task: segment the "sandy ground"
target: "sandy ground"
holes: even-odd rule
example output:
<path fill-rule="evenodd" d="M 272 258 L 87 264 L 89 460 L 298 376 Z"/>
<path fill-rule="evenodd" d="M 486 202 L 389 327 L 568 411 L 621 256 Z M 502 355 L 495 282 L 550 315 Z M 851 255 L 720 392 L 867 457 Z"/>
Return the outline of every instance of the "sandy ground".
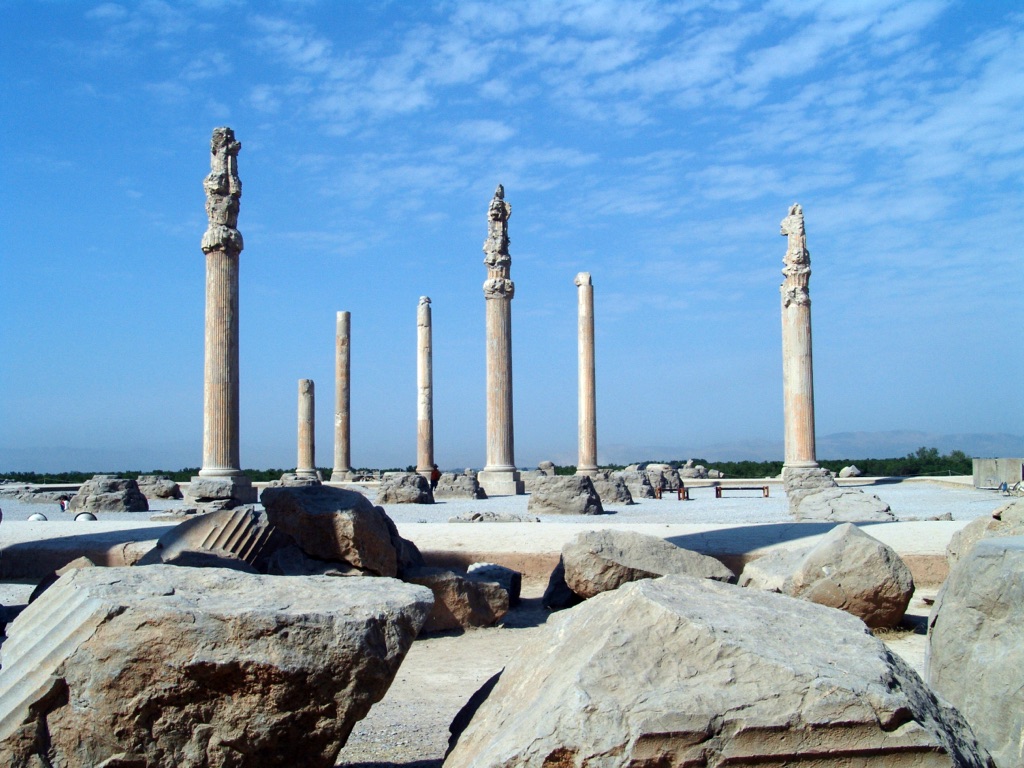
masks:
<path fill-rule="evenodd" d="M 437 768 L 442 764 L 451 720 L 473 692 L 509 660 L 524 642 L 543 630 L 551 616 L 539 603 L 546 581 L 535 576 L 524 583 L 524 601 L 497 627 L 422 637 L 415 642 L 388 693 L 355 728 L 340 756 L 338 765 L 362 768 Z M 448 501 L 431 506 L 389 505 L 386 512 L 397 522 L 403 535 L 422 545 L 436 538 L 450 543 L 484 537 L 492 547 L 544 551 L 576 527 L 624 526 L 655 530 L 683 525 L 713 529 L 739 525 L 742 529 L 775 531 L 792 527 L 781 487 L 775 486 L 769 499 L 739 492 L 717 500 L 710 489 L 697 489 L 693 501 L 681 502 L 673 497 L 618 508 L 602 518 L 563 516 L 543 517 L 540 524 L 447 524 L 449 517 L 480 509 L 527 514 L 528 497 L 501 497 L 482 501 Z M 1007 500 L 992 492 L 935 483 L 901 483 L 863 488 L 885 499 L 901 519 L 921 519 L 947 513 L 962 522 L 990 512 Z M 880 638 L 918 670 L 923 668 L 928 598 L 934 598 L 935 588 L 918 589 L 902 628 L 880 634 Z M 22 519 L 44 508 L 50 520 L 69 520 L 53 505 L 39 505 L 0 499 L 6 521 Z M 13 606 L 26 600 L 32 584 L 0 584 L 0 603 Z M 104 520 L 123 519 L 141 522 L 148 520 L 148 513 L 133 513 L 121 516 L 104 516 Z M 154 509 L 174 507 L 174 502 L 155 502 Z"/>

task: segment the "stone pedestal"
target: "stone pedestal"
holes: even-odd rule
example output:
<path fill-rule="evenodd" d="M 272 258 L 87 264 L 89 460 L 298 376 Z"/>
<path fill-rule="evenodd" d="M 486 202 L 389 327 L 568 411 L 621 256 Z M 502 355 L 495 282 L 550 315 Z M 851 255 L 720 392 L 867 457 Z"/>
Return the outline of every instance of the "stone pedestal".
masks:
<path fill-rule="evenodd" d="M 350 311 L 338 311 L 336 322 L 336 369 L 335 434 L 334 463 L 331 478 L 332 482 L 343 482 L 351 479 L 352 469 L 350 461 Z"/>
<path fill-rule="evenodd" d="M 510 278 L 510 257 L 508 247 L 507 223 L 511 213 L 511 206 L 504 199 L 504 188 L 499 184 L 488 209 L 488 237 L 484 244 L 485 260 L 489 274 L 483 285 L 486 306 L 487 376 L 487 462 L 478 479 L 488 496 L 519 494 L 526 492 L 514 464 L 513 408 L 511 334 L 511 301 L 514 296 L 514 284 Z"/>
<path fill-rule="evenodd" d="M 810 260 L 807 249 L 802 208 L 795 203 L 781 224 L 781 234 L 789 239 L 783 272 L 785 279 L 780 289 L 782 300 L 782 330 L 785 466 L 793 468 L 816 468 L 811 321 L 809 292 Z"/>
<path fill-rule="evenodd" d="M 237 157 L 241 146 L 230 127 L 215 128 L 211 140 L 211 171 L 204 180 L 208 227 L 202 238 L 202 249 L 206 256 L 206 286 L 203 463 L 198 479 L 223 481 L 209 486 L 200 498 L 190 492 L 190 499 L 207 498 L 207 491 L 216 492 L 209 498 L 244 503 L 255 501 L 255 490 L 241 471 L 239 453 L 239 261 L 244 242 L 237 228 L 241 191 L 241 184 L 237 170 Z"/>
<path fill-rule="evenodd" d="M 297 437 L 297 466 L 295 474 L 299 476 L 318 478 L 315 462 L 315 405 L 314 382 L 309 379 L 300 379 L 298 383 L 298 414 Z"/>
<path fill-rule="evenodd" d="M 576 474 L 592 476 L 597 474 L 596 397 L 594 344 L 593 288 L 590 273 L 582 272 L 576 276 L 575 283 L 578 287 L 578 410 L 579 450 Z"/>
<path fill-rule="evenodd" d="M 432 323 L 430 299 L 424 296 L 419 299 L 417 316 L 417 472 L 429 478 L 434 466 L 434 445 L 432 400 Z"/>

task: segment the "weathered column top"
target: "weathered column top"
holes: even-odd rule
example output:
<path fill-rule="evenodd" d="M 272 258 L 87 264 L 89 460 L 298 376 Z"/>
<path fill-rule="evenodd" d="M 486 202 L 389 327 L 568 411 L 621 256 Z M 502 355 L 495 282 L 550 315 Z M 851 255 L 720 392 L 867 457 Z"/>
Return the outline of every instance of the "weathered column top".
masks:
<path fill-rule="evenodd" d="M 784 264 L 782 272 L 785 278 L 781 289 L 783 296 L 783 306 L 788 306 L 793 303 L 800 305 L 809 305 L 810 254 L 806 247 L 806 237 L 802 207 L 795 202 L 790 208 L 787 216 L 781 222 L 781 235 L 788 238 L 787 250 L 783 260 Z"/>
<path fill-rule="evenodd" d="M 574 284 L 578 286 L 588 285 L 592 285 L 591 274 L 588 272 L 579 272 L 574 280 Z"/>
<path fill-rule="evenodd" d="M 223 250 L 238 254 L 243 248 L 243 241 L 237 226 L 242 186 L 238 173 L 237 157 L 242 144 L 235 140 L 235 134 L 230 127 L 218 127 L 213 130 L 211 141 L 211 171 L 203 182 L 207 198 L 208 228 L 202 237 L 202 250 L 206 253 L 216 250 Z"/>
<path fill-rule="evenodd" d="M 483 286 L 486 299 L 503 298 L 510 299 L 514 297 L 514 284 L 510 278 L 510 268 L 511 258 L 509 252 L 508 221 L 511 215 L 511 205 L 504 200 L 504 187 L 499 183 L 488 209 L 488 235 L 483 246 L 485 254 L 484 262 L 488 268 L 488 277 Z"/>

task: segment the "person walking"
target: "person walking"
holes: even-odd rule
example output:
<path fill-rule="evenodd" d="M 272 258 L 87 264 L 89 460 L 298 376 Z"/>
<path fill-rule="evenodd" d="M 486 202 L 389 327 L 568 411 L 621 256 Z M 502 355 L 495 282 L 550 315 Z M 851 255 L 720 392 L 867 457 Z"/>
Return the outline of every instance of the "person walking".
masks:
<path fill-rule="evenodd" d="M 436 488 L 439 481 L 441 477 L 441 473 L 436 463 L 432 465 L 432 469 L 430 475 L 430 489 L 432 493 Z"/>

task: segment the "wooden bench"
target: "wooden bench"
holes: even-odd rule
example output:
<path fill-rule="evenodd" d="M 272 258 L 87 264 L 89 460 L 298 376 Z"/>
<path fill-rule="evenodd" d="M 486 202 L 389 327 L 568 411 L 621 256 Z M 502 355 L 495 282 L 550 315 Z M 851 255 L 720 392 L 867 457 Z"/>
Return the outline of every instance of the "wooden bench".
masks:
<path fill-rule="evenodd" d="M 677 496 L 679 500 L 690 500 L 689 489 L 685 487 L 685 485 L 681 483 L 677 490 Z M 656 499 L 662 499 L 663 488 L 654 488 Z M 671 492 L 672 489 L 664 489 Z"/>
<path fill-rule="evenodd" d="M 769 485 L 757 486 L 733 486 L 725 487 L 718 485 L 720 486 L 715 486 L 715 498 L 723 498 L 723 490 L 754 491 L 761 491 L 763 499 L 769 497 Z"/>

